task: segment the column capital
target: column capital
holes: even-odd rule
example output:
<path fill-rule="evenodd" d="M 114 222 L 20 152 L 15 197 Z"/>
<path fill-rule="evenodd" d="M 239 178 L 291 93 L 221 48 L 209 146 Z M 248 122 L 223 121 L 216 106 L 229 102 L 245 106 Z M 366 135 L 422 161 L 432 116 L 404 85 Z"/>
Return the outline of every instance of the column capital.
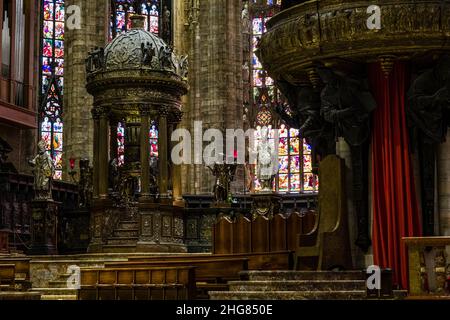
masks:
<path fill-rule="evenodd" d="M 91 112 L 92 116 L 94 120 L 98 120 L 101 118 L 107 117 L 109 109 L 107 107 L 103 106 L 97 106 L 93 108 L 92 107 Z"/>
<path fill-rule="evenodd" d="M 182 111 L 178 110 L 173 112 L 172 111 L 169 121 L 169 123 L 177 124 L 181 122 L 184 113 Z"/>
<path fill-rule="evenodd" d="M 151 109 L 150 111 L 149 105 L 144 104 L 140 104 L 138 108 L 139 108 L 139 112 L 141 116 L 149 116 L 151 113 Z"/>
<path fill-rule="evenodd" d="M 166 117 L 168 116 L 170 112 L 170 108 L 169 107 L 165 105 L 161 105 L 158 110 L 159 112 L 159 116 L 162 117 Z"/>

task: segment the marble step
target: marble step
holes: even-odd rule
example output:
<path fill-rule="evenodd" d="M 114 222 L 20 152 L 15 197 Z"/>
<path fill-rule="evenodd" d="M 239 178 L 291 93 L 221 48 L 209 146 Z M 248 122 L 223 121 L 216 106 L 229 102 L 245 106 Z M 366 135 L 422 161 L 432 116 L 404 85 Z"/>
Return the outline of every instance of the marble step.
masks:
<path fill-rule="evenodd" d="M 41 298 L 41 300 L 77 300 L 77 295 L 42 295 Z"/>
<path fill-rule="evenodd" d="M 52 288 L 67 288 L 67 280 L 51 280 L 53 281 L 49 281 L 49 287 Z"/>
<path fill-rule="evenodd" d="M 210 291 L 209 294 L 211 300 L 361 300 L 366 299 L 366 290 L 353 290 L 351 291 L 279 291 L 268 291 L 270 292 L 258 291 L 236 292 L 230 291 Z"/>
<path fill-rule="evenodd" d="M 119 228 L 114 230 L 114 237 L 138 237 L 139 234 L 138 233 L 139 230 L 137 229 L 125 229 Z"/>
<path fill-rule="evenodd" d="M 362 291 L 366 290 L 366 284 L 364 280 L 331 280 L 333 281 L 325 280 L 280 280 L 276 281 L 272 280 L 266 281 L 253 281 L 232 281 L 228 282 L 230 291 L 312 291 Z"/>
<path fill-rule="evenodd" d="M 131 229 L 135 230 L 139 228 L 138 222 L 134 221 L 120 221 L 118 225 L 118 229 Z"/>
<path fill-rule="evenodd" d="M 64 288 L 34 288 L 29 291 L 34 292 L 40 292 L 43 296 L 47 296 L 49 295 L 54 296 L 58 295 L 60 296 L 73 295 L 77 295 L 77 290 L 75 289 L 70 289 L 66 287 Z"/>
<path fill-rule="evenodd" d="M 126 244 L 135 245 L 139 238 L 137 236 L 133 236 L 131 237 L 113 237 L 108 239 L 108 245 L 117 245 Z"/>
<path fill-rule="evenodd" d="M 326 280 L 330 281 L 335 280 L 365 280 L 365 273 L 362 271 L 241 271 L 240 274 L 242 280 L 268 281 L 273 280 L 277 281 L 278 280 Z"/>
<path fill-rule="evenodd" d="M 103 253 L 131 253 L 136 252 L 136 243 L 134 244 L 108 244 L 103 246 Z"/>

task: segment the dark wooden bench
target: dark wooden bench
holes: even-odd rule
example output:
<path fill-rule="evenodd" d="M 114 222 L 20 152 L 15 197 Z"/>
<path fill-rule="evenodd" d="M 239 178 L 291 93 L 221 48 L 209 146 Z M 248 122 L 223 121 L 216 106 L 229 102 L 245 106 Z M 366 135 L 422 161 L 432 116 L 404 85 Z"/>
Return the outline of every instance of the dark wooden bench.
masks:
<path fill-rule="evenodd" d="M 227 282 L 233 280 L 239 280 L 239 274 L 241 271 L 248 270 L 248 258 L 244 257 L 237 257 L 230 256 L 226 257 L 204 256 L 199 256 L 195 258 L 188 255 L 173 257 L 169 256 L 166 258 L 159 256 L 159 260 L 151 258 L 144 258 L 123 262 L 117 262 L 105 263 L 105 267 L 110 268 L 120 268 L 149 267 L 156 267 L 195 266 L 195 279 L 197 291 L 197 299 L 201 299 L 208 298 L 208 291 L 224 291 L 228 290 L 228 286 Z"/>
<path fill-rule="evenodd" d="M 12 257 L 4 257 L 0 258 L 0 266 L 5 265 L 14 264 L 15 268 L 15 290 L 22 291 L 26 291 L 31 288 L 30 273 L 30 258 L 24 257 Z"/>
<path fill-rule="evenodd" d="M 172 267 L 187 266 L 196 266 L 195 278 L 198 283 L 202 281 L 206 282 L 221 283 L 231 280 L 237 279 L 239 276 L 239 272 L 243 270 L 248 270 L 248 259 L 240 257 L 237 258 L 233 257 L 219 258 L 211 256 L 211 257 L 192 258 L 187 256 L 175 259 L 168 257 L 167 258 L 161 257 L 158 259 L 149 259 L 145 258 L 134 260 L 118 262 L 109 262 L 105 263 L 105 267 L 109 268 L 148 267 L 163 267 L 168 266 Z"/>
<path fill-rule="evenodd" d="M 128 268 L 124 267 L 118 268 L 81 268 L 81 275 L 80 289 L 78 289 L 78 300 L 186 300 L 195 298 L 195 267 L 190 266 L 176 267 L 157 267 L 159 268 L 133 266 Z"/>
<path fill-rule="evenodd" d="M 0 290 L 5 291 L 12 291 L 14 290 L 15 278 L 15 265 L 13 264 L 0 264 Z"/>
<path fill-rule="evenodd" d="M 182 261 L 192 263 L 199 260 L 216 259 L 248 259 L 248 270 L 292 270 L 294 265 L 294 251 L 277 251 L 275 252 L 245 253 L 225 254 L 211 254 L 207 253 L 203 254 L 176 254 L 165 256 L 156 255 L 152 256 L 132 256 L 128 257 L 129 262 L 136 261 L 144 262 L 159 261 Z"/>
<path fill-rule="evenodd" d="M 0 294 L 0 300 L 40 300 L 41 298 L 41 293 L 37 292 L 19 292 L 15 291 L 11 292 L 5 292 L 1 291 Z"/>

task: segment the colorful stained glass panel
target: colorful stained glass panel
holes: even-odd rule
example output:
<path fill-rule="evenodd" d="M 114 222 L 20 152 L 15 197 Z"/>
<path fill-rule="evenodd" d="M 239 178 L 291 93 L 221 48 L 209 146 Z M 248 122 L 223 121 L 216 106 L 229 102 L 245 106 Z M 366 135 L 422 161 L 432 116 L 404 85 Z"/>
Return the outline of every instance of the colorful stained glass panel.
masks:
<path fill-rule="evenodd" d="M 55 38 L 61 40 L 65 39 L 64 38 L 64 23 L 62 22 L 56 22 L 55 25 Z"/>
<path fill-rule="evenodd" d="M 52 38 L 53 36 L 54 29 L 53 26 L 53 21 L 44 21 L 43 24 L 43 37 L 46 38 Z"/>
<path fill-rule="evenodd" d="M 293 192 L 297 192 L 301 191 L 301 184 L 300 175 L 298 174 L 291 174 L 290 177 L 290 191 Z"/>
<path fill-rule="evenodd" d="M 284 155 L 288 155 L 288 139 L 286 138 L 280 138 L 279 141 L 278 150 L 279 148 L 279 155 L 284 156 Z"/>
<path fill-rule="evenodd" d="M 287 174 L 280 174 L 279 177 L 278 182 L 279 180 L 279 191 L 283 192 L 287 192 L 289 189 L 289 178 Z"/>
<path fill-rule="evenodd" d="M 300 152 L 300 139 L 298 138 L 291 138 L 290 141 L 290 154 L 294 155 L 295 154 L 299 154 Z"/>
<path fill-rule="evenodd" d="M 58 21 L 64 21 L 64 4 L 60 3 L 57 3 L 55 9 L 55 20 Z"/>
<path fill-rule="evenodd" d="M 311 172 L 312 170 L 311 156 L 309 155 L 304 155 L 303 158 L 303 171 L 306 172 Z"/>
<path fill-rule="evenodd" d="M 54 10 L 54 6 L 53 2 L 48 2 L 44 1 L 43 11 L 44 13 L 44 20 L 53 20 Z"/>
<path fill-rule="evenodd" d="M 291 173 L 300 172 L 300 156 L 291 156 L 290 159 L 290 171 Z"/>
<path fill-rule="evenodd" d="M 279 157 L 279 173 L 288 173 L 289 171 L 289 158 L 286 156 L 282 157 Z"/>

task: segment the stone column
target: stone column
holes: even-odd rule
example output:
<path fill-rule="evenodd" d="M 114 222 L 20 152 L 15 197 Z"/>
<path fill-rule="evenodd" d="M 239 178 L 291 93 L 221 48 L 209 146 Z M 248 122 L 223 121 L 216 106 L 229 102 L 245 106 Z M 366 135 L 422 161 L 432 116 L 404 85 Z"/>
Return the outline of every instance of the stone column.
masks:
<path fill-rule="evenodd" d="M 181 176 L 182 174 L 181 165 L 176 165 L 172 163 L 172 179 L 173 201 L 174 199 L 173 205 L 178 206 L 184 207 L 184 202 L 182 196 L 182 180 Z M 179 124 L 182 119 L 182 113 L 180 112 L 174 116 L 173 130 L 176 130 Z M 171 141 L 171 149 L 174 147 L 175 143 Z M 170 158 L 171 151 L 169 149 L 168 153 Z M 171 140 L 171 133 L 168 138 Z"/>
<path fill-rule="evenodd" d="M 168 162 L 167 151 L 168 147 L 167 126 L 167 117 L 169 109 L 164 106 L 160 108 L 160 114 L 158 123 L 159 125 L 158 149 L 159 155 L 159 188 L 160 198 L 162 202 L 166 202 L 168 197 Z"/>
<path fill-rule="evenodd" d="M 93 198 L 98 198 L 99 196 L 99 154 L 98 150 L 99 142 L 99 131 L 100 115 L 97 109 L 94 107 L 91 111 L 94 122 L 93 147 L 94 151 L 93 164 Z"/>
<path fill-rule="evenodd" d="M 118 147 L 117 142 L 117 134 L 118 122 L 116 118 L 112 117 L 109 120 L 110 126 L 110 130 L 109 139 L 110 139 L 109 143 L 110 147 L 110 159 L 117 159 L 118 157 L 117 151 Z"/>
<path fill-rule="evenodd" d="M 108 122 L 108 117 L 106 108 L 102 107 L 103 108 L 99 108 L 100 117 L 99 121 L 98 144 L 98 173 L 98 186 L 99 198 L 106 199 L 108 195 L 108 167 L 109 165 L 108 160 L 109 156 L 108 151 L 108 135 L 109 131 Z"/>
<path fill-rule="evenodd" d="M 448 132 L 446 142 L 440 144 L 438 149 L 437 164 L 437 170 L 438 198 L 439 208 L 438 212 L 439 216 L 435 221 L 439 221 L 439 224 L 437 226 L 440 230 L 434 230 L 440 232 L 438 234 L 442 236 L 450 236 L 450 139 L 450 134 Z"/>
<path fill-rule="evenodd" d="M 110 14 L 108 9 L 110 1 L 98 0 L 65 0 L 65 7 L 67 8 L 72 5 L 77 6 L 81 11 L 81 28 L 66 28 L 64 36 L 65 41 L 64 60 L 64 114 L 63 118 L 64 122 L 63 167 L 63 179 L 69 179 L 68 173 L 70 169 L 69 160 L 71 157 L 76 159 L 87 158 L 92 162 L 94 157 L 93 138 L 94 126 L 89 114 L 85 111 L 93 107 L 93 98 L 87 93 L 86 88 L 85 58 L 90 50 L 97 46 L 103 46 L 107 43 Z"/>
<path fill-rule="evenodd" d="M 141 198 L 149 198 L 149 183 L 150 185 L 149 176 L 149 154 L 150 150 L 149 139 L 148 132 L 149 134 L 149 114 L 147 106 L 141 106 L 140 109 L 141 120 L 140 139 L 140 154 L 141 176 Z"/>

